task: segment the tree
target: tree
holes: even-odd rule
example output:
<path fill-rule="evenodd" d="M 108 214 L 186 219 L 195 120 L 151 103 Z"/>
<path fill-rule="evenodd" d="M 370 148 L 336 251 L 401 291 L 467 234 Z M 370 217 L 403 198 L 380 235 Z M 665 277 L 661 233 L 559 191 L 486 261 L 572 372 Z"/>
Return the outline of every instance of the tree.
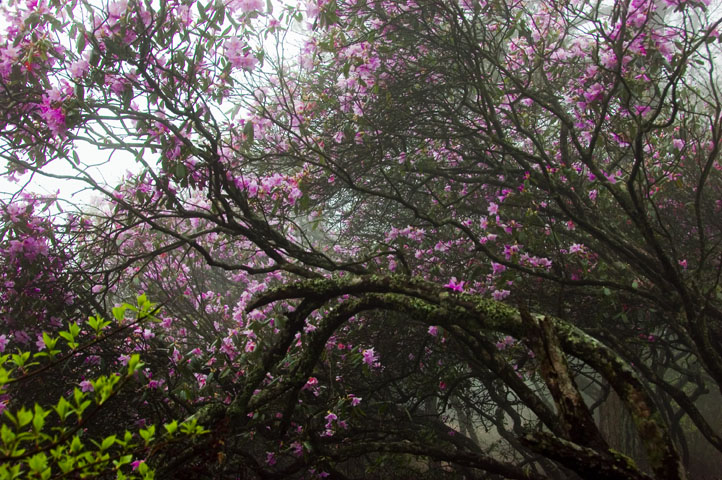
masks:
<path fill-rule="evenodd" d="M 380 469 L 412 469 L 420 476 L 538 478 L 680 479 L 705 474 L 688 448 L 702 438 L 720 454 L 721 429 L 700 407 L 703 396 L 722 393 L 720 201 L 719 157 L 722 111 L 715 59 L 719 49 L 719 13 L 705 1 L 525 2 L 418 2 L 315 1 L 301 9 L 252 1 L 34 2 L 15 6 L 2 56 L 3 153 L 10 175 L 47 174 L 49 163 L 65 161 L 75 175 L 108 200 L 78 216 L 83 227 L 72 249 L 77 261 L 66 273 L 83 279 L 100 311 L 142 289 L 164 303 L 167 314 L 162 327 L 136 333 L 157 363 L 157 397 L 147 399 L 157 422 L 193 414 L 212 434 L 150 458 L 159 475 L 172 476 L 317 476 L 360 477 Z M 113 189 L 96 179 L 77 147 L 83 143 L 134 158 L 137 172 Z M 613 394 L 630 417 L 642 452 L 619 451 L 599 412 Z M 274 38 L 279 50 L 304 23 L 309 25 L 298 60 L 267 47 Z"/>

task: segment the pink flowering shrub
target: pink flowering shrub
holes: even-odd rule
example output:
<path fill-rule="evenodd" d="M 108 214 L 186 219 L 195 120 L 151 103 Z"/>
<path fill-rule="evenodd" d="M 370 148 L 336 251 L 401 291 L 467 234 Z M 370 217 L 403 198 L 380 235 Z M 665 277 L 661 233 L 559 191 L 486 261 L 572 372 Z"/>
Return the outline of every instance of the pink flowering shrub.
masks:
<path fill-rule="evenodd" d="M 722 305 L 719 281 L 722 251 L 721 100 L 715 60 L 719 55 L 720 12 L 704 1 L 315 1 L 297 5 L 256 0 L 151 2 L 132 0 L 101 2 L 36 0 L 4 2 L 0 58 L 0 155 L 17 192 L 3 193 L 0 205 L 0 358 L 26 369 L 21 351 L 52 361 L 55 336 L 67 340 L 72 359 L 30 377 L 23 390 L 47 408 L 71 390 L 89 398 L 142 355 L 102 418 L 84 433 L 90 438 L 112 438 L 114 429 L 157 438 L 150 427 L 184 419 L 207 426 L 211 435 L 151 447 L 121 465 L 121 474 L 175 478 L 474 477 L 537 478 L 555 476 L 678 479 L 715 475 L 722 444 L 712 410 L 722 378 Z M 51 201 L 29 193 L 43 176 L 94 192 L 90 206 Z M 153 322 L 138 324 L 124 304 L 139 296 L 162 304 Z M 99 341 L 84 312 L 115 320 L 115 327 Z M 22 467 L 46 477 L 45 450 Z M 609 425 L 612 418 L 628 425 L 634 446 Z M 118 475 L 111 462 L 100 458 L 96 475 Z M 8 411 L 19 412 L 19 389 L 6 397 Z M 105 181 L 117 165 L 128 172 L 118 181 Z"/>

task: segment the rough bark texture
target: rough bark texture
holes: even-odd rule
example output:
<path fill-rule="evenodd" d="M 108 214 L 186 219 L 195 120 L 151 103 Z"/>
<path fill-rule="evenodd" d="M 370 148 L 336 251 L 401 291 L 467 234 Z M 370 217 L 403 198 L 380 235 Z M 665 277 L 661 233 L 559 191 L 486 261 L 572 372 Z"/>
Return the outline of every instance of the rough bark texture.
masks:
<path fill-rule="evenodd" d="M 528 434 L 521 439 L 522 443 L 531 449 L 547 457 L 555 460 L 585 478 L 601 480 L 652 480 L 652 478 L 639 470 L 631 459 L 622 454 L 610 451 L 609 455 L 603 455 L 593 449 L 582 447 L 542 432 Z"/>
<path fill-rule="evenodd" d="M 529 327 L 528 339 L 536 358 L 540 365 L 540 372 L 554 400 L 559 416 L 559 420 L 568 439 L 575 443 L 603 451 L 609 448 L 597 427 L 592 416 L 570 374 L 568 364 L 555 333 L 551 322 L 547 317 L 535 319 L 522 310 L 521 314 L 524 321 Z"/>

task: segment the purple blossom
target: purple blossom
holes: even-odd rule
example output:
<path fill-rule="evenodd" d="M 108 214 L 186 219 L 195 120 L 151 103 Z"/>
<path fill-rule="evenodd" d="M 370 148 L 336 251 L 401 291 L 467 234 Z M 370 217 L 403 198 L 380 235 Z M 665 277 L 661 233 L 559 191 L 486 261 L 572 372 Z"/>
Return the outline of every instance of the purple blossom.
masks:
<path fill-rule="evenodd" d="M 444 285 L 444 287 L 456 292 L 463 292 L 465 283 L 467 282 L 463 281 L 458 281 L 456 277 L 451 277 L 451 278 L 448 283 Z"/>
<path fill-rule="evenodd" d="M 244 13 L 249 13 L 255 11 L 259 11 L 263 9 L 263 4 L 262 0 L 236 0 L 233 4 L 234 8 L 239 8 Z"/>
<path fill-rule="evenodd" d="M 369 349 L 365 349 L 362 351 L 363 361 L 366 364 L 370 367 L 377 367 L 379 366 L 378 362 L 379 358 L 375 352 L 373 347 Z"/>
<path fill-rule="evenodd" d="M 575 243 L 570 246 L 568 251 L 570 254 L 577 253 L 583 253 L 584 251 L 584 245 Z"/>
<path fill-rule="evenodd" d="M 250 47 L 238 37 L 232 37 L 224 43 L 225 56 L 233 68 L 239 68 L 248 71 L 252 71 L 255 67 L 258 61 L 250 52 Z"/>
<path fill-rule="evenodd" d="M 500 301 L 509 296 L 511 291 L 507 290 L 496 290 L 492 293 L 492 297 L 497 301 Z"/>
<path fill-rule="evenodd" d="M 495 344 L 497 349 L 500 350 L 504 350 L 509 347 L 513 346 L 515 342 L 514 338 L 510 336 L 505 336 L 503 339 Z"/>
<path fill-rule="evenodd" d="M 499 274 L 504 272 L 508 268 L 504 265 L 496 262 L 491 262 L 492 269 L 492 273 L 495 275 Z"/>
<path fill-rule="evenodd" d="M 88 73 L 89 69 L 89 64 L 87 60 L 79 60 L 72 63 L 69 68 L 69 73 L 73 79 L 78 79 L 82 77 Z"/>

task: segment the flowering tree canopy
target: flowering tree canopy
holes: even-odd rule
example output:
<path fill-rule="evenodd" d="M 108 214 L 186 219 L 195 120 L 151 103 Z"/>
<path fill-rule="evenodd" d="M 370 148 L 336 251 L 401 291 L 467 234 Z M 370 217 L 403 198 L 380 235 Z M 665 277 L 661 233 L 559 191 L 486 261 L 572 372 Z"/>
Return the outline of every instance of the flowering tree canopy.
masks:
<path fill-rule="evenodd" d="M 47 336 L 93 311 L 116 322 L 85 349 L 72 339 L 65 360 L 45 366 L 55 399 L 71 381 L 88 391 L 94 384 L 82 374 L 113 375 L 137 352 L 144 364 L 126 375 L 129 390 L 118 392 L 88 436 L 149 424 L 203 425 L 208 434 L 133 446 L 146 474 L 164 478 L 354 478 L 369 477 L 682 479 L 714 474 L 722 453 L 722 425 L 706 406 L 722 395 L 722 165 L 722 102 L 717 61 L 720 56 L 721 8 L 704 0 L 527 1 L 523 0 L 312 0 L 300 6 L 255 0 L 90 1 L 30 0 L 5 4 L 6 28 L 0 43 L 0 154 L 15 191 L 1 202 L 0 350 L 44 351 Z M 33 194 L 33 179 L 43 176 L 84 185 L 101 199 L 85 207 Z M 115 305 L 141 294 L 159 304 L 153 322 L 129 322 Z M 101 172 L 119 164 L 130 172 L 115 185 L 105 182 Z M 9 411 L 28 401 L 12 385 L 3 391 Z M 30 456 L 4 449 L 4 463 Z M 48 478 L 62 478 L 64 470 L 48 466 Z"/>

